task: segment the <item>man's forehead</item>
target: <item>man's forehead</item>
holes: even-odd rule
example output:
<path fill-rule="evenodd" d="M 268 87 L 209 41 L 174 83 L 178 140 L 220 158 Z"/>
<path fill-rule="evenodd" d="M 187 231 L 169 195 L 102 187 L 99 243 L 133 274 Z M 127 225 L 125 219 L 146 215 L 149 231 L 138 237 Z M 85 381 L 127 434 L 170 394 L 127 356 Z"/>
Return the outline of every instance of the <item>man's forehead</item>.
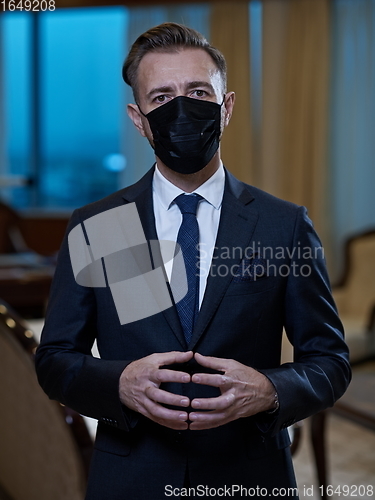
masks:
<path fill-rule="evenodd" d="M 193 81 L 211 81 L 219 70 L 212 58 L 206 51 L 200 48 L 183 48 L 178 50 L 168 51 L 152 51 L 146 54 L 142 59 L 139 65 L 138 72 L 138 83 L 152 79 L 151 85 L 160 84 L 164 79 L 170 82 L 165 81 L 164 85 L 168 85 L 177 80 L 185 80 L 187 84 Z M 155 82 L 156 77 L 160 82 Z"/>

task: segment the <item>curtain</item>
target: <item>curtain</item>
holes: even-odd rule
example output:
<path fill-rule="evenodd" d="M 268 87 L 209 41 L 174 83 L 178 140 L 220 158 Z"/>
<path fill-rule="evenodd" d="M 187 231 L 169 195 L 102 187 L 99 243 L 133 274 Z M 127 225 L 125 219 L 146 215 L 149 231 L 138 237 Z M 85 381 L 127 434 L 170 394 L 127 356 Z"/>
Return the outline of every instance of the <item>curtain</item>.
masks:
<path fill-rule="evenodd" d="M 375 41 L 375 0 L 334 0 L 332 4 L 332 59 L 330 149 L 331 172 L 330 179 L 330 205 L 332 216 L 332 243 L 335 256 L 334 269 L 336 276 L 340 274 L 343 262 L 342 244 L 349 235 L 375 227 Z"/>
<path fill-rule="evenodd" d="M 262 171 L 260 187 L 282 198 L 307 207 L 310 215 L 325 245 L 329 257 L 329 228 L 327 218 L 327 147 L 329 68 L 329 0 L 288 0 L 281 2 L 277 0 L 264 0 L 263 7 L 263 114 L 262 141 Z"/>
<path fill-rule="evenodd" d="M 286 63 L 286 45 L 287 25 L 289 10 L 289 1 L 268 0 L 263 3 L 263 26 L 262 49 L 263 56 L 262 115 L 261 156 L 261 166 L 259 176 L 259 186 L 270 193 L 280 197 L 284 195 L 282 187 L 282 165 L 281 160 L 283 143 L 282 139 L 283 117 L 284 90 L 283 85 L 283 69 Z"/>
<path fill-rule="evenodd" d="M 213 2 L 211 18 L 211 43 L 223 52 L 227 62 L 228 70 L 228 90 L 236 92 L 236 102 L 231 120 L 223 135 L 222 146 L 222 157 L 224 163 L 234 175 L 244 182 L 253 183 L 255 175 L 252 161 L 250 107 L 249 33 L 249 6 L 247 1 L 238 1 L 234 3 L 230 1 Z"/>

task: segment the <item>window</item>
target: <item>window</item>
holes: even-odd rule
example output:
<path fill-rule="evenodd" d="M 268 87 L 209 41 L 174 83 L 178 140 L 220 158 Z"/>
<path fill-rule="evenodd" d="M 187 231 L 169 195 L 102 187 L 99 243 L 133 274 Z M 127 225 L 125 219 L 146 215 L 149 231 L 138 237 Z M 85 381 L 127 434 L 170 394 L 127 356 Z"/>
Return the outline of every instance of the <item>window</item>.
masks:
<path fill-rule="evenodd" d="M 4 47 L 0 59 L 4 68 L 0 96 L 4 110 L 4 115 L 0 119 L 3 124 L 2 131 L 2 140 L 0 152 L 0 175 L 12 174 L 13 178 L 16 184 L 20 177 L 28 178 L 31 174 L 29 160 L 31 153 L 31 91 L 30 87 L 31 77 L 31 58 L 29 41 L 31 37 L 31 17 L 24 13 L 16 13 L 19 15 L 11 15 L 7 13 L 2 15 L 0 19 L 0 33 L 2 37 L 0 47 Z M 14 193 L 18 206 L 24 206 L 28 204 L 29 190 L 24 188 L 4 191 L 8 197 Z"/>
<path fill-rule="evenodd" d="M 0 68 L 5 77 L 0 88 L 0 103 L 7 106 L 0 113 L 0 123 L 4 122 L 4 132 L 0 146 L 0 196 L 17 208 L 38 207 L 70 209 L 97 200 L 138 179 L 154 162 L 153 152 L 144 139 L 139 136 L 126 114 L 126 103 L 132 100 L 131 91 L 122 80 L 121 68 L 129 47 L 136 37 L 151 26 L 167 21 L 186 23 L 208 35 L 209 7 L 203 3 L 191 6 L 182 6 L 137 8 L 113 7 L 64 9 L 41 13 L 37 15 L 24 12 L 7 12 L 0 17 Z M 4 183 L 23 184 L 4 188 Z"/>
<path fill-rule="evenodd" d="M 3 35 L 5 78 L 4 100 L 8 105 L 6 111 L 7 173 L 22 175 L 32 183 L 32 187 L 14 188 L 7 193 L 12 204 L 19 207 L 33 205 L 55 207 L 71 207 L 91 202 L 117 189 L 119 171 L 125 167 L 125 160 L 120 151 L 120 143 L 124 106 L 123 98 L 124 84 L 121 78 L 121 67 L 126 49 L 127 9 L 119 7 L 110 8 L 62 10 L 37 15 L 22 13 L 5 13 L 3 21 Z"/>

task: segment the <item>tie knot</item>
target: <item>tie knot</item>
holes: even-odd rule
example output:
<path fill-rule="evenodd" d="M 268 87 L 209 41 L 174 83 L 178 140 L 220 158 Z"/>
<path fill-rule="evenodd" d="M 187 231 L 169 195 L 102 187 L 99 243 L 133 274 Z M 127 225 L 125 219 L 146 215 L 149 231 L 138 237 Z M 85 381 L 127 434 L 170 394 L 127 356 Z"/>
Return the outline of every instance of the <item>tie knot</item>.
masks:
<path fill-rule="evenodd" d="M 191 214 L 196 215 L 198 203 L 202 198 L 203 197 L 197 194 L 188 195 L 184 194 L 182 194 L 175 198 L 175 202 L 179 208 L 182 214 L 191 213 Z"/>

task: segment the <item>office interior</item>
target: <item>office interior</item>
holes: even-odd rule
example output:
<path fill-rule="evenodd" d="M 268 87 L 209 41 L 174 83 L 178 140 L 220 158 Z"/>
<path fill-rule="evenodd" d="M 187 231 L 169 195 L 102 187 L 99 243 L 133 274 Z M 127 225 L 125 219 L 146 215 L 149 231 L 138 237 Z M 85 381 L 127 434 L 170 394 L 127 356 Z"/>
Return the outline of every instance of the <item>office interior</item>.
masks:
<path fill-rule="evenodd" d="M 375 497 L 375 55 L 375 0 L 212 0 L 204 2 L 127 0 L 45 0 L 35 3 L 39 11 L 31 12 L 32 2 L 6 0 L 0 3 L 0 228 L 0 387 L 0 500 L 82 499 L 96 423 L 50 402 L 39 389 L 33 374 L 32 358 L 39 339 L 58 252 L 72 210 L 99 199 L 138 180 L 154 163 L 153 151 L 136 130 L 126 114 L 126 104 L 135 100 L 122 79 L 120 69 L 132 42 L 149 27 L 168 21 L 183 23 L 200 31 L 225 54 L 228 66 L 228 90 L 236 91 L 236 107 L 222 140 L 223 164 L 238 178 L 283 199 L 306 206 L 322 243 L 336 303 L 343 321 L 350 350 L 354 376 L 346 397 L 331 409 L 290 429 L 300 498 L 335 498 L 359 496 L 366 499 Z M 292 360 L 292 347 L 285 341 L 283 361 Z"/>

